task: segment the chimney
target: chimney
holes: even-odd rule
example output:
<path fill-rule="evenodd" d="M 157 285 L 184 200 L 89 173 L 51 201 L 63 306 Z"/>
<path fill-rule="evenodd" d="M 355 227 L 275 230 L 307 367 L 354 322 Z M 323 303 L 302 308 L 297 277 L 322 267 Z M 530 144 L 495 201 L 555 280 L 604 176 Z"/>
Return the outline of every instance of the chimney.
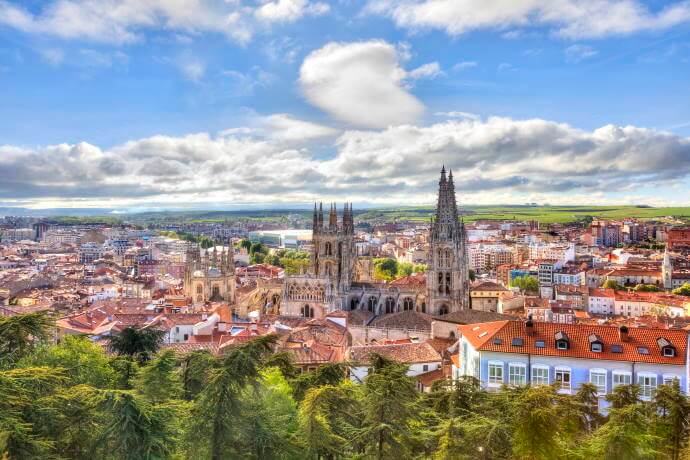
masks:
<path fill-rule="evenodd" d="M 531 335 L 530 336 L 534 334 L 534 325 L 532 317 L 532 314 L 529 314 L 525 324 L 526 330 L 527 335 Z"/>
<path fill-rule="evenodd" d="M 621 325 L 619 329 L 619 336 L 620 340 L 624 342 L 628 341 L 628 327 L 624 325 Z"/>

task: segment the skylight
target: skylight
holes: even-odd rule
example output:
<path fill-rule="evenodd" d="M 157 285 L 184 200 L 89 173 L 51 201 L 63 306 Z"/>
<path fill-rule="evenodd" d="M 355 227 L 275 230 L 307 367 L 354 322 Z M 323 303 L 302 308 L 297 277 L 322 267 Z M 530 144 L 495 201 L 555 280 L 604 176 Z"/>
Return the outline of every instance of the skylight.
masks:
<path fill-rule="evenodd" d="M 639 354 L 646 355 L 650 354 L 649 353 L 649 349 L 646 347 L 638 347 L 638 350 Z"/>
<path fill-rule="evenodd" d="M 502 345 L 502 339 L 500 338 L 496 338 L 493 340 L 493 344 L 496 345 Z"/>
<path fill-rule="evenodd" d="M 535 343 L 535 347 L 538 348 L 545 348 L 545 341 L 541 340 L 537 340 Z"/>
<path fill-rule="evenodd" d="M 623 348 L 622 345 L 616 344 L 611 346 L 611 352 L 616 353 L 621 353 L 623 352 Z"/>
<path fill-rule="evenodd" d="M 521 338 L 516 338 L 512 339 L 512 346 L 523 346 L 523 339 Z"/>

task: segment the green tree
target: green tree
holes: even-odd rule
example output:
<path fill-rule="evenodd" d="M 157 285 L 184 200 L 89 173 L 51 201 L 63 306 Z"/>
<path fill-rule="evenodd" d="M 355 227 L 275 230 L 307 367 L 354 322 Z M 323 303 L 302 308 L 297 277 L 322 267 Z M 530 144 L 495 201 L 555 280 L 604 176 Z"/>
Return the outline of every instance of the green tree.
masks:
<path fill-rule="evenodd" d="M 601 427 L 582 445 L 581 454 L 583 458 L 596 458 L 608 460 L 628 459 L 633 460 L 655 458 L 658 453 L 654 448 L 655 438 L 648 431 L 650 421 L 642 404 L 636 403 L 619 408 L 612 408 L 609 413 L 609 421 Z"/>
<path fill-rule="evenodd" d="M 467 451 L 467 447 L 463 437 L 462 429 L 458 426 L 458 422 L 452 418 L 445 422 L 439 436 L 439 445 L 434 455 L 434 460 L 454 460 L 466 458 L 465 453 Z"/>
<path fill-rule="evenodd" d="M 515 277 L 511 282 L 510 285 L 514 287 L 518 287 L 522 292 L 526 292 L 535 293 L 539 291 L 539 283 L 537 278 L 529 275 Z"/>
<path fill-rule="evenodd" d="M 252 245 L 251 241 L 248 239 L 241 239 L 239 243 L 239 247 L 244 249 L 249 253 L 250 250 Z"/>
<path fill-rule="evenodd" d="M 681 390 L 679 381 L 674 379 L 670 385 L 662 385 L 658 387 L 653 399 L 653 405 L 654 423 L 651 424 L 656 428 L 656 433 L 662 444 L 661 448 L 668 456 L 672 460 L 678 460 L 682 451 L 687 444 L 688 436 L 688 426 L 690 423 L 690 403 Z"/>
<path fill-rule="evenodd" d="M 146 366 L 143 367 L 137 378 L 137 382 L 136 387 L 138 391 L 148 402 L 155 403 L 163 403 L 172 399 L 179 399 L 182 395 L 182 387 L 177 370 L 178 360 L 174 350 L 164 350 Z"/>
<path fill-rule="evenodd" d="M 474 282 L 476 279 L 476 271 L 473 269 L 469 269 L 469 277 L 470 281 Z"/>
<path fill-rule="evenodd" d="M 242 427 L 238 426 L 236 416 L 242 409 L 240 394 L 247 385 L 254 385 L 258 384 L 261 367 L 276 340 L 274 335 L 266 335 L 233 348 L 221 361 L 218 367 L 211 370 L 208 382 L 196 399 L 189 434 L 190 454 L 216 460 L 225 458 L 232 453 L 237 446 L 237 441 Z"/>
<path fill-rule="evenodd" d="M 638 385 L 633 384 L 631 385 L 620 385 L 615 387 L 612 392 L 606 395 L 605 399 L 610 403 L 612 408 L 617 409 L 623 408 L 632 405 L 640 403 L 640 389 Z"/>
<path fill-rule="evenodd" d="M 397 458 L 409 456 L 410 422 L 417 414 L 418 393 L 412 379 L 407 376 L 408 365 L 386 360 L 380 356 L 372 355 L 373 368 L 366 378 L 362 390 L 362 427 L 359 431 L 359 438 L 364 444 L 367 455 L 380 460 L 386 458 Z"/>
<path fill-rule="evenodd" d="M 690 296 L 690 283 L 684 283 L 683 285 L 673 290 L 672 293 L 676 295 L 686 296 Z"/>
<path fill-rule="evenodd" d="M 398 272 L 398 264 L 396 260 L 391 258 L 377 258 L 373 260 L 374 266 L 374 278 L 380 280 L 389 281 L 394 280 Z"/>
<path fill-rule="evenodd" d="M 317 367 L 314 371 L 305 372 L 295 377 L 292 381 L 292 385 L 294 392 L 295 399 L 301 401 L 308 390 L 312 388 L 327 385 L 337 386 L 342 381 L 346 374 L 346 367 L 340 363 L 328 363 Z"/>
<path fill-rule="evenodd" d="M 54 321 L 44 313 L 31 313 L 12 316 L 0 316 L 0 368 L 8 367 L 32 351 L 37 344 L 45 343 L 52 338 L 54 331 Z"/>
<path fill-rule="evenodd" d="M 602 287 L 608 289 L 612 289 L 616 291 L 625 290 L 625 288 L 614 280 L 608 280 L 606 281 L 605 281 Z"/>
<path fill-rule="evenodd" d="M 308 457 L 314 459 L 334 459 L 338 457 L 344 457 L 347 452 L 352 449 L 352 437 L 357 428 L 358 415 L 361 411 L 360 406 L 361 387 L 355 385 L 347 380 L 338 385 L 327 385 L 310 388 L 306 393 L 300 405 L 299 412 L 299 422 L 302 444 Z"/>
<path fill-rule="evenodd" d="M 238 431 L 239 435 L 238 444 L 242 447 L 236 451 L 243 453 L 243 458 L 259 460 L 270 458 L 275 459 L 302 458 L 295 437 L 298 430 L 298 418 L 297 405 L 292 397 L 292 390 L 278 368 L 269 368 L 261 372 L 260 380 L 257 385 L 247 386 L 243 389 L 240 401 L 242 407 L 241 416 L 238 422 L 243 428 Z"/>
<path fill-rule="evenodd" d="M 662 290 L 658 287 L 658 286 L 650 284 L 638 284 L 632 289 L 636 292 L 657 292 Z"/>
<path fill-rule="evenodd" d="M 111 388 L 116 379 L 116 373 L 109 364 L 109 360 L 102 348 L 84 336 L 66 336 L 59 345 L 51 346 L 45 345 L 39 348 L 32 354 L 27 356 L 18 363 L 17 367 L 27 367 L 46 366 L 54 368 L 63 368 L 72 385 L 86 384 L 98 388 Z"/>
<path fill-rule="evenodd" d="M 167 411 L 156 408 L 128 391 L 111 391 L 106 396 L 103 403 L 110 417 L 108 422 L 96 442 L 102 455 L 113 455 L 117 458 L 128 460 L 160 459 L 171 458 L 174 451 L 175 442 L 172 419 Z"/>
<path fill-rule="evenodd" d="M 518 458 L 535 459 L 542 459 L 559 458 L 562 452 L 562 446 L 560 441 L 561 427 L 561 413 L 558 406 L 558 396 L 554 387 L 541 385 L 517 390 L 511 393 L 514 397 L 513 408 L 514 413 L 513 418 L 516 422 L 513 440 L 513 451 Z"/>
<path fill-rule="evenodd" d="M 108 337 L 108 348 L 117 355 L 135 358 L 141 363 L 147 362 L 159 349 L 165 335 L 165 331 L 149 328 L 142 328 L 126 327 L 118 334 Z"/>
<path fill-rule="evenodd" d="M 0 371 L 0 441 L 0 458 L 19 459 L 30 459 L 43 457 L 52 449 L 54 444 L 51 440 L 36 435 L 33 431 L 33 425 L 26 415 L 36 414 L 38 409 L 36 403 L 42 395 L 49 393 L 57 386 L 64 384 L 65 380 L 62 370 L 45 367 L 33 367 Z"/>
<path fill-rule="evenodd" d="M 208 380 L 211 370 L 217 362 L 216 358 L 207 350 L 195 350 L 183 356 L 181 366 L 181 380 L 184 398 L 189 401 L 193 400 L 202 390 Z"/>

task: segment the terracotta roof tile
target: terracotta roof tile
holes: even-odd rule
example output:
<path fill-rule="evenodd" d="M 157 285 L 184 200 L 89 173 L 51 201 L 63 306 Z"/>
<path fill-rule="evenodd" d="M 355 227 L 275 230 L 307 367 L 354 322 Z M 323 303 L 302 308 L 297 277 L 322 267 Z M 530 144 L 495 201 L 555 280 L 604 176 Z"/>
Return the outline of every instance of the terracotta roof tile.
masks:
<path fill-rule="evenodd" d="M 533 333 L 528 336 L 525 321 L 504 321 L 481 324 L 478 330 L 469 325 L 459 326 L 460 333 L 478 350 L 487 351 L 566 357 L 586 359 L 600 359 L 620 361 L 631 361 L 661 364 L 684 365 L 687 347 L 688 331 L 653 328 L 629 328 L 628 339 L 623 342 L 619 336 L 619 329 L 614 326 L 579 324 L 565 324 L 534 322 Z M 676 355 L 672 357 L 663 357 L 657 341 L 661 336 L 671 342 L 676 349 Z M 570 346 L 568 350 L 555 349 L 555 335 L 559 332 L 564 332 L 569 338 Z M 592 334 L 599 336 L 604 344 L 603 352 L 591 352 L 588 337 Z M 513 339 L 521 338 L 523 346 L 512 346 Z M 622 348 L 620 353 L 611 352 L 613 344 Z M 648 348 L 649 354 L 639 354 L 639 348 Z M 544 347 L 535 347 L 535 341 L 544 341 Z"/>
<path fill-rule="evenodd" d="M 350 359 L 355 362 L 362 363 L 368 363 L 370 354 L 375 353 L 389 359 L 404 363 L 440 362 L 442 357 L 429 343 L 423 342 L 421 343 L 398 344 L 382 345 L 375 345 L 355 346 L 351 347 L 349 351 Z"/>

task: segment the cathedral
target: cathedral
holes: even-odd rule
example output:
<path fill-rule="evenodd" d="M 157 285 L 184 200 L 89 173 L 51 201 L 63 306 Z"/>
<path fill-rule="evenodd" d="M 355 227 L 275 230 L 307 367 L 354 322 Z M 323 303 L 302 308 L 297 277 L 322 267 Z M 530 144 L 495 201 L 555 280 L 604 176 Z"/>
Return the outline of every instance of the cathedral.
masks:
<path fill-rule="evenodd" d="M 411 310 L 438 315 L 469 308 L 469 277 L 466 234 L 464 224 L 459 220 L 452 172 L 446 177 L 445 167 L 441 173 L 436 213 L 430 228 L 428 270 L 426 276 L 413 275 L 388 283 L 378 283 L 357 279 L 356 275 L 357 257 L 354 242 L 354 225 L 352 205 L 345 204 L 340 222 L 336 206 L 330 204 L 327 223 L 322 203 L 314 208 L 313 221 L 313 246 L 309 274 L 285 277 L 280 313 L 288 316 L 321 317 L 335 310 L 366 310 L 376 315 Z"/>
<path fill-rule="evenodd" d="M 412 275 L 386 283 L 372 281 L 363 267 L 370 267 L 371 259 L 356 256 L 353 208 L 351 204 L 345 204 L 340 216 L 334 203 L 325 211 L 322 203 L 314 206 L 313 219 L 312 253 L 308 273 L 286 277 L 282 280 L 282 293 L 278 295 L 279 284 L 269 294 L 267 286 L 257 286 L 255 294 L 244 299 L 241 310 L 248 313 L 252 305 L 244 305 L 247 299 L 275 299 L 270 302 L 272 310 L 284 316 L 322 317 L 336 310 L 363 310 L 378 315 L 410 310 L 436 315 L 441 315 L 469 308 L 469 278 L 466 231 L 464 225 L 459 219 L 452 173 L 443 168 L 440 176 L 436 214 L 430 223 L 428 269 L 426 275 Z M 183 293 L 196 304 L 217 301 L 228 302 L 233 308 L 237 307 L 236 299 L 233 251 L 222 247 L 220 251 L 215 247 L 207 250 L 190 249 L 187 254 Z M 268 311 L 268 304 L 260 306 Z"/>
<path fill-rule="evenodd" d="M 187 251 L 184 278 L 184 295 L 195 303 L 216 302 L 223 302 L 234 303 L 235 297 L 235 275 L 233 250 L 222 247 L 220 251 L 215 246 L 211 249 L 199 249 L 193 246 Z"/>

